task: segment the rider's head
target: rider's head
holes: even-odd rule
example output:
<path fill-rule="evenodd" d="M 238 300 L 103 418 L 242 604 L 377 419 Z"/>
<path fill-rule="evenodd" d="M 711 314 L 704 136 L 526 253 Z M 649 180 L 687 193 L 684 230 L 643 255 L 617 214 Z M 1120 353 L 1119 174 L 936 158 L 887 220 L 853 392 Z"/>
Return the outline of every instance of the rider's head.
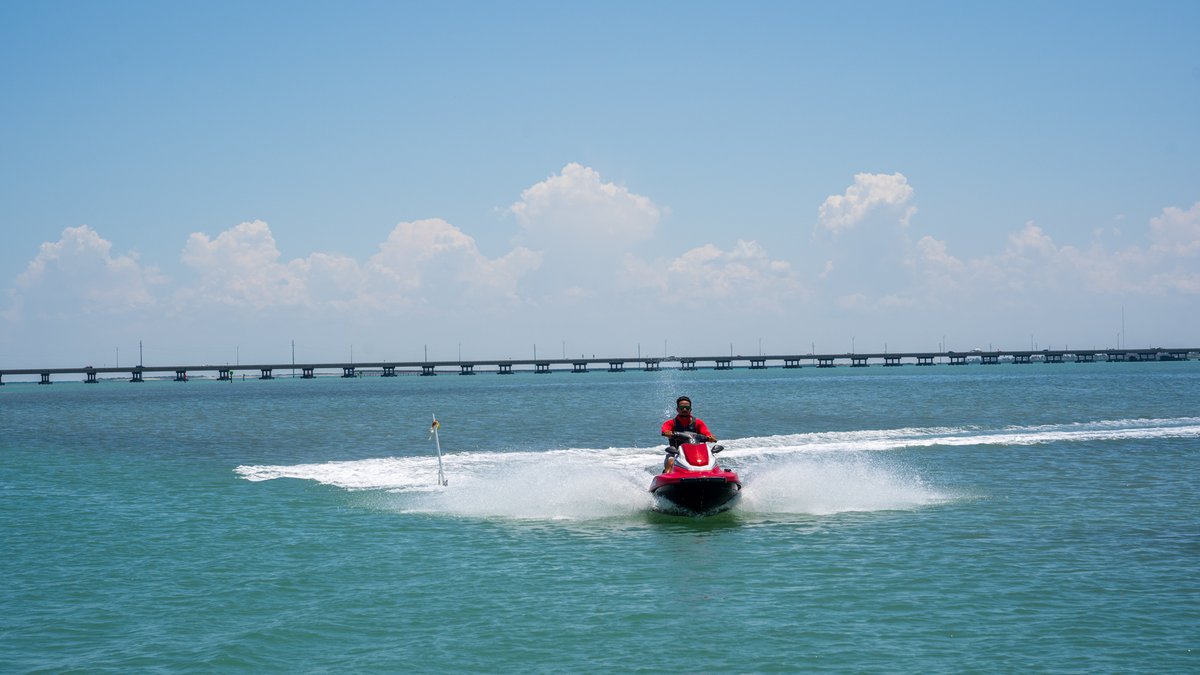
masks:
<path fill-rule="evenodd" d="M 678 416 L 687 417 L 691 416 L 692 403 L 691 399 L 686 396 L 681 396 L 676 400 Z"/>

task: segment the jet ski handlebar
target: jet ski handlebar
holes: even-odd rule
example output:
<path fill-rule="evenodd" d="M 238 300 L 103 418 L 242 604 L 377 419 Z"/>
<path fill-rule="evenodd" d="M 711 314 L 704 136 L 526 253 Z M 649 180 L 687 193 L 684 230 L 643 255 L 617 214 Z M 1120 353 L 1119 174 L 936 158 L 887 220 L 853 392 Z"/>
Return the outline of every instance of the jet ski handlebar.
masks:
<path fill-rule="evenodd" d="M 687 431 L 673 431 L 672 436 L 690 444 L 700 444 L 706 442 L 706 437 L 698 433 Z M 678 449 L 670 446 L 668 446 L 664 449 L 667 454 L 673 455 L 678 455 Z M 711 451 L 715 454 L 725 450 L 723 446 L 718 444 L 711 447 Z"/>

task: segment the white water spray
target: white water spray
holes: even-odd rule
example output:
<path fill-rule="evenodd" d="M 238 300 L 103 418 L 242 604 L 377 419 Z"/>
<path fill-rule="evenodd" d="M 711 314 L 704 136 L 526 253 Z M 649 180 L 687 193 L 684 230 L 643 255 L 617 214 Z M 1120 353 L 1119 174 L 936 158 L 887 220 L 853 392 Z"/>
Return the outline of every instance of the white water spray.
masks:
<path fill-rule="evenodd" d="M 739 472 L 745 486 L 736 513 L 818 515 L 922 508 L 959 499 L 956 488 L 930 485 L 914 469 L 888 456 L 889 451 L 938 446 L 1021 445 L 1143 438 L 1200 438 L 1200 418 L 1095 421 L 1075 424 L 980 429 L 973 427 L 915 428 L 800 434 L 726 440 L 722 463 Z M 569 448 L 535 452 L 462 452 L 445 455 L 455 469 L 455 486 L 430 485 L 428 477 L 440 467 L 441 459 L 426 455 L 276 466 L 241 465 L 234 470 L 248 481 L 263 481 L 284 478 L 309 480 L 343 489 L 387 491 L 390 507 L 401 512 L 437 513 L 468 517 L 551 520 L 590 520 L 625 517 L 647 511 L 654 505 L 647 486 L 661 466 L 659 447 L 627 447 L 623 448 Z"/>

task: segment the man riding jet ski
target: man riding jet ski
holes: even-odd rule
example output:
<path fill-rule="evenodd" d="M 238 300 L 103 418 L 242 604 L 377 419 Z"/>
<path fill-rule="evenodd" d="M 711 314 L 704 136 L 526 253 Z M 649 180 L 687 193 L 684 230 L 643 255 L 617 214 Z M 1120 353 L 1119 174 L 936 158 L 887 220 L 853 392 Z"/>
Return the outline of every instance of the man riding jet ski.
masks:
<path fill-rule="evenodd" d="M 691 415 L 692 403 L 689 397 L 682 396 L 677 399 L 677 416 L 662 425 L 662 435 L 668 438 L 670 445 L 664 449 L 666 453 L 663 472 L 653 479 L 650 490 L 667 509 L 699 514 L 711 513 L 728 508 L 741 489 L 741 483 L 736 473 L 717 467 L 714 456 L 724 448 L 714 444 L 710 450 L 708 443 L 715 443 L 716 439 L 702 420 Z"/>

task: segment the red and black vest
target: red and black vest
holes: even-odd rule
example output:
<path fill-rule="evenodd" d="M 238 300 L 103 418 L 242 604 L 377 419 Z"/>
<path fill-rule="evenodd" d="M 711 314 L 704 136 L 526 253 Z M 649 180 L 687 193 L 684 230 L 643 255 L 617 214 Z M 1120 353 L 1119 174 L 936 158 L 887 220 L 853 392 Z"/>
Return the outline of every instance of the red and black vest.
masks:
<path fill-rule="evenodd" d="M 690 432 L 697 433 L 696 422 L 696 418 L 691 416 L 690 422 L 686 425 L 682 425 L 678 417 L 673 419 L 673 430 L 677 432 Z"/>

